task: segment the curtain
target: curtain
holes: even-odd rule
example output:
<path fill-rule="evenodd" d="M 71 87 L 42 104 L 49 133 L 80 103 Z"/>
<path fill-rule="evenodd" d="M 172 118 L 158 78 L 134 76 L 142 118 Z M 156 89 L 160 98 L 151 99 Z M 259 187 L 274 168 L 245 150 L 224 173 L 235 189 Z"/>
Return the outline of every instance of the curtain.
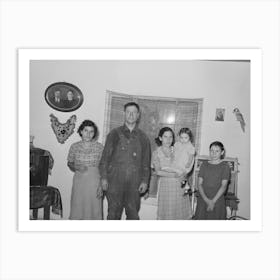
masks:
<path fill-rule="evenodd" d="M 154 140 L 157 136 L 160 129 L 165 126 L 172 128 L 176 136 L 182 127 L 186 127 L 190 128 L 193 134 L 193 143 L 198 154 L 200 149 L 201 120 L 203 99 L 194 99 L 172 98 L 132 95 L 110 91 L 106 91 L 106 103 L 104 127 L 103 142 L 104 144 L 107 134 L 114 128 L 120 126 L 124 123 L 124 104 L 133 101 L 139 104 L 141 112 L 141 116 L 139 122 L 139 128 L 143 130 L 147 135 L 150 141 L 152 151 L 156 149 L 156 145 Z M 150 191 L 152 191 L 149 196 L 155 196 L 158 188 L 153 185 L 158 182 L 152 177 Z"/>

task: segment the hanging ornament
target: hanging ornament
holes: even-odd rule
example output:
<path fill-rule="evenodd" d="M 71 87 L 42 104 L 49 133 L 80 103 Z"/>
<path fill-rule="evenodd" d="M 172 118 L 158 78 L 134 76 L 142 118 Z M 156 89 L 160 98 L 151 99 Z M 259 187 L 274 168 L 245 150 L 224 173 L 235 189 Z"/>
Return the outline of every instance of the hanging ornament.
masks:
<path fill-rule="evenodd" d="M 52 114 L 50 116 L 51 122 L 51 126 L 54 132 L 59 143 L 64 144 L 64 143 L 70 136 L 74 131 L 76 119 L 77 119 L 76 115 L 72 115 L 67 121 L 66 123 L 61 123 L 57 120 L 59 119 Z"/>

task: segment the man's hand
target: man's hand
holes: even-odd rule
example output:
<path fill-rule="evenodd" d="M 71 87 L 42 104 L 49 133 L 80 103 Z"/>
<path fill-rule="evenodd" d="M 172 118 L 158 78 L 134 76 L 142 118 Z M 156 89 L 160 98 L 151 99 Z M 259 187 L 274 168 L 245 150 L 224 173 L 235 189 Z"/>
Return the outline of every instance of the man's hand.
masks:
<path fill-rule="evenodd" d="M 108 183 L 107 179 L 102 179 L 101 182 L 101 186 L 103 191 L 107 191 L 108 189 Z"/>
<path fill-rule="evenodd" d="M 143 195 L 144 199 L 145 200 L 149 198 L 149 192 L 146 192 L 144 196 Z"/>
<path fill-rule="evenodd" d="M 145 193 L 147 191 L 148 185 L 145 183 L 141 183 L 139 187 L 139 189 L 138 189 L 141 194 Z"/>
<path fill-rule="evenodd" d="M 103 191 L 101 186 L 100 185 L 97 189 L 96 197 L 100 199 L 103 197 Z"/>

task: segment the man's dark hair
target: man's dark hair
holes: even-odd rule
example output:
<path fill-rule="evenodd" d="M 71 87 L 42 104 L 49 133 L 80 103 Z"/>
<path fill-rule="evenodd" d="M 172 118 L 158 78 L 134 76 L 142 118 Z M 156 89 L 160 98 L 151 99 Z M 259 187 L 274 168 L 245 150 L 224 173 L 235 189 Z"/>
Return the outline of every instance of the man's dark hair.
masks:
<path fill-rule="evenodd" d="M 124 111 L 125 111 L 127 107 L 134 106 L 137 108 L 138 112 L 140 112 L 140 108 L 138 104 L 134 102 L 129 102 L 125 104 L 124 107 Z"/>

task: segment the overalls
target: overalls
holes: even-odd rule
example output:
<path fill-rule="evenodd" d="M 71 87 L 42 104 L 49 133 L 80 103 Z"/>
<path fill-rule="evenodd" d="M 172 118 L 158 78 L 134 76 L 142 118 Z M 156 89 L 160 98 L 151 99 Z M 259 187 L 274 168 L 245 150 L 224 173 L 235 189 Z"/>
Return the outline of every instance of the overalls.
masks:
<path fill-rule="evenodd" d="M 108 169 L 108 180 L 109 186 L 106 195 L 108 202 L 108 220 L 113 220 L 121 219 L 123 208 L 125 208 L 126 216 L 128 220 L 138 220 L 139 217 L 138 213 L 140 209 L 140 197 L 139 188 L 141 181 L 141 166 L 142 146 L 138 134 L 132 133 L 128 139 L 119 129 L 118 132 L 119 140 L 110 165 Z"/>

